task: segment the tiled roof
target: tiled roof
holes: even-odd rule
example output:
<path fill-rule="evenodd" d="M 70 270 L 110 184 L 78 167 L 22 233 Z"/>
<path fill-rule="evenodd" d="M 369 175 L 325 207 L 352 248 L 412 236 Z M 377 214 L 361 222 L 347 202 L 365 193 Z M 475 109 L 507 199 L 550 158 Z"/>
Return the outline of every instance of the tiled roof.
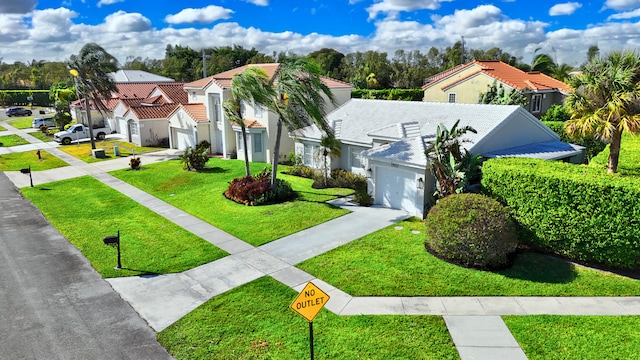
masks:
<path fill-rule="evenodd" d="M 572 90 L 567 84 L 540 72 L 525 72 L 501 61 L 482 61 L 476 60 L 464 66 L 455 68 L 439 74 L 438 80 L 443 79 L 465 68 L 475 65 L 477 66 L 477 70 L 464 77 L 456 79 L 441 85 L 442 90 L 462 82 L 469 78 L 480 74 L 484 74 L 493 78 L 511 87 L 522 91 L 529 90 L 541 91 L 548 90 L 558 90 L 564 93 L 568 93 Z M 431 86 L 427 83 L 423 88 Z"/>
<path fill-rule="evenodd" d="M 172 104 L 166 104 L 154 106 L 141 105 L 135 106 L 130 106 L 130 111 L 134 113 L 136 117 L 140 120 L 147 119 L 163 119 L 168 117 L 180 104 L 170 103 Z"/>
<path fill-rule="evenodd" d="M 491 158 L 508 157 L 519 157 L 536 158 L 550 160 L 562 159 L 571 156 L 576 155 L 582 151 L 584 147 L 578 145 L 565 143 L 560 141 L 549 141 L 551 142 L 537 143 L 524 145 L 501 150 L 484 154 L 484 156 Z"/>
<path fill-rule="evenodd" d="M 182 104 L 181 106 L 184 111 L 197 123 L 204 123 L 209 122 L 204 104 L 199 103 L 197 104 Z"/>
<path fill-rule="evenodd" d="M 185 82 L 176 82 L 174 83 L 161 83 L 157 84 L 157 88 L 171 100 L 171 102 L 177 103 L 181 103 L 185 104 L 188 103 L 188 93 L 184 89 Z"/>
<path fill-rule="evenodd" d="M 461 64 L 437 74 L 434 75 L 426 79 L 425 80 L 425 85 L 439 80 L 457 72 L 462 69 L 470 65 L 468 64 Z"/>
<path fill-rule="evenodd" d="M 156 96 L 144 99 L 139 102 L 142 104 L 147 104 L 151 105 L 155 104 L 156 105 L 163 104 L 167 103 L 162 95 L 158 95 Z"/>
<path fill-rule="evenodd" d="M 110 73 L 109 74 L 115 82 L 122 82 L 120 83 L 129 82 L 173 82 L 174 80 L 169 78 L 158 75 L 144 71 L 140 70 L 118 70 L 118 71 Z"/>
<path fill-rule="evenodd" d="M 225 89 L 231 88 L 231 81 L 234 75 L 245 70 L 249 67 L 258 67 L 263 68 L 270 80 L 274 76 L 280 64 L 278 63 L 268 63 L 266 64 L 250 64 L 235 68 L 209 77 L 185 84 L 185 88 L 191 88 L 204 89 L 212 83 L 216 83 L 220 88 Z M 353 88 L 353 85 L 345 82 L 323 76 L 321 76 L 321 80 L 330 88 Z"/>
<path fill-rule="evenodd" d="M 146 98 L 153 90 L 157 85 L 157 83 L 143 82 L 136 83 L 116 83 L 117 93 L 113 94 L 113 98 Z"/>

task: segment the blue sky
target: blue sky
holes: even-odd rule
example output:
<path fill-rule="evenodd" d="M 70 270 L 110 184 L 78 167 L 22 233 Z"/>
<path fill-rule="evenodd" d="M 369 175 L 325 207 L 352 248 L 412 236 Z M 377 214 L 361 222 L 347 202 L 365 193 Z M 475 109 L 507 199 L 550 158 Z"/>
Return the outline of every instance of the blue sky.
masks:
<path fill-rule="evenodd" d="M 166 44 L 178 44 L 195 48 L 239 45 L 269 54 L 282 51 L 304 54 L 327 47 L 346 53 L 367 50 L 386 51 L 391 59 L 396 49 L 428 51 L 430 47 L 445 48 L 464 37 L 467 48 L 484 49 L 499 47 L 528 63 L 536 50 L 552 55 L 561 63 L 579 65 L 585 58 L 589 45 L 597 45 L 603 53 L 619 49 L 637 49 L 640 45 L 640 0 L 562 1 L 501 0 L 490 1 L 432 0 L 220 0 L 216 1 L 76 0 L 0 0 L 0 57 L 4 62 L 40 60 L 65 60 L 88 42 L 96 42 L 124 63 L 128 57 L 163 58 Z"/>

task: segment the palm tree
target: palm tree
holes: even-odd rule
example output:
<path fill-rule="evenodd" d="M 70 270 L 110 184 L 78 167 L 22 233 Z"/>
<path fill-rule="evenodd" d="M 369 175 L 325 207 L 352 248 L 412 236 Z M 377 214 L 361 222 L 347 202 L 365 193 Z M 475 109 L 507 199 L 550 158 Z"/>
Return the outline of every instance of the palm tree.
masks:
<path fill-rule="evenodd" d="M 620 152 L 622 132 L 635 134 L 640 132 L 640 59 L 636 53 L 628 51 L 621 52 L 616 51 L 603 58 L 595 58 L 584 66 L 581 74 L 570 78 L 570 84 L 574 90 L 567 99 L 566 104 L 572 118 L 565 123 L 565 131 L 572 137 L 594 137 L 611 144 L 607 168 L 608 173 L 616 173 Z"/>
<path fill-rule="evenodd" d="M 324 119 L 326 99 L 334 103 L 334 97 L 327 85 L 323 83 L 320 77 L 321 70 L 315 63 L 303 58 L 292 58 L 283 62 L 274 75 L 270 83 L 276 94 L 269 108 L 275 112 L 278 116 L 276 136 L 272 156 L 272 176 L 271 183 L 272 187 L 276 186 L 278 159 L 283 124 L 290 131 L 314 124 L 328 136 L 333 136 L 333 131 Z"/>
<path fill-rule="evenodd" d="M 466 132 L 477 133 L 475 129 L 470 126 L 458 127 L 460 120 L 457 120 L 450 129 L 447 129 L 444 124 L 439 124 L 436 130 L 436 138 L 432 141 L 428 142 L 425 154 L 428 160 L 428 166 L 436 181 L 436 192 L 433 194 L 438 198 L 442 198 L 457 193 L 463 192 L 469 183 L 477 174 L 479 167 L 480 155 L 473 156 L 461 145 L 468 140 L 461 139 Z"/>
<path fill-rule="evenodd" d="M 243 146 L 245 165 L 245 176 L 250 176 L 250 172 L 247 143 L 246 126 L 243 120 L 241 110 L 241 102 L 252 103 L 256 106 L 266 106 L 270 104 L 276 96 L 274 89 L 270 86 L 268 76 L 264 70 L 258 67 L 250 67 L 235 75 L 232 79 L 232 92 L 233 98 L 226 100 L 223 105 L 224 111 L 229 121 L 240 126 L 242 135 Z"/>
<path fill-rule="evenodd" d="M 67 62 L 67 66 L 72 74 L 75 78 L 77 90 L 84 96 L 85 107 L 87 115 L 87 125 L 89 131 L 92 150 L 96 148 L 93 133 L 93 129 L 91 117 L 90 99 L 99 111 L 104 115 L 108 110 L 102 99 L 110 99 L 112 92 L 117 91 L 117 87 L 108 73 L 118 71 L 118 63 L 117 59 L 104 50 L 102 47 L 94 43 L 87 43 L 81 49 L 78 55 L 72 55 Z"/>
<path fill-rule="evenodd" d="M 329 157 L 330 158 L 340 157 L 341 153 L 341 145 L 339 141 L 332 135 L 323 136 L 320 141 L 321 149 L 319 154 L 323 157 L 324 177 L 324 184 L 326 188 L 330 171 L 328 161 Z"/>

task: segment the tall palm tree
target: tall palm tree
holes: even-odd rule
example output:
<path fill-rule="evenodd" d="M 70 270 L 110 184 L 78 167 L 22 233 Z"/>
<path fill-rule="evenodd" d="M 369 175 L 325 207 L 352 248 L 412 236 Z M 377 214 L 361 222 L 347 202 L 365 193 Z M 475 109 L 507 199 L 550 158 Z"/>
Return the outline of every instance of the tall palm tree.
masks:
<path fill-rule="evenodd" d="M 267 73 L 262 69 L 258 67 L 249 67 L 239 73 L 235 74 L 232 80 L 232 92 L 233 98 L 226 100 L 223 105 L 224 111 L 229 121 L 240 126 L 242 135 L 243 146 L 245 165 L 245 175 L 249 176 L 250 172 L 247 143 L 246 126 L 243 120 L 241 110 L 241 102 L 252 103 L 256 106 L 266 106 L 270 104 L 275 97 L 275 90 L 270 85 Z"/>
<path fill-rule="evenodd" d="M 567 99 L 566 104 L 572 118 L 565 123 L 565 131 L 572 137 L 595 137 L 610 144 L 610 151 L 607 168 L 608 173 L 616 173 L 620 152 L 622 132 L 633 134 L 640 133 L 640 58 L 635 52 L 627 51 L 616 51 L 603 58 L 595 58 L 584 66 L 581 74 L 570 78 L 570 84 L 574 90 Z"/>
<path fill-rule="evenodd" d="M 290 131 L 314 124 L 328 136 L 333 136 L 333 131 L 325 120 L 325 111 L 326 99 L 334 103 L 334 97 L 330 89 L 320 78 L 321 69 L 315 63 L 303 58 L 291 58 L 282 63 L 272 78 L 270 83 L 276 94 L 269 108 L 278 115 L 277 128 L 275 142 L 272 154 L 272 187 L 276 187 L 278 159 L 283 124 Z"/>
<path fill-rule="evenodd" d="M 108 110 L 102 100 L 111 98 L 111 94 L 118 89 L 109 74 L 118 70 L 118 62 L 116 58 L 111 55 L 99 45 L 94 43 L 87 43 L 81 49 L 78 55 L 72 55 L 67 62 L 67 66 L 71 71 L 75 78 L 77 90 L 84 96 L 84 100 L 87 117 L 87 125 L 89 132 L 92 150 L 96 148 L 93 133 L 93 129 L 91 115 L 90 100 L 102 114 L 105 114 Z"/>

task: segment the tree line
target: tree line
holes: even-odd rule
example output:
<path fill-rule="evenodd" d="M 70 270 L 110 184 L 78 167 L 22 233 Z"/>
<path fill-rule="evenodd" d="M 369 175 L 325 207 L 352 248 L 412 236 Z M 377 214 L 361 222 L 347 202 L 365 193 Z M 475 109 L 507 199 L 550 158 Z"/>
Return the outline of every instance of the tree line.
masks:
<path fill-rule="evenodd" d="M 475 49 L 465 49 L 463 42 L 459 41 L 452 46 L 441 48 L 432 47 L 425 52 L 418 50 L 407 51 L 399 49 L 390 55 L 386 52 L 372 51 L 345 53 L 327 47 L 303 56 L 284 52 L 268 54 L 261 53 L 254 48 L 246 49 L 238 45 L 197 49 L 179 45 L 167 45 L 163 59 L 135 57 L 128 57 L 121 69 L 141 70 L 181 81 L 192 81 L 202 78 L 204 74 L 210 75 L 215 74 L 248 64 L 282 62 L 292 58 L 303 57 L 316 63 L 320 68 L 322 75 L 353 84 L 357 89 L 411 89 L 420 88 L 428 77 L 474 59 L 481 60 L 499 60 L 526 71 L 540 71 L 565 82 L 569 73 L 577 69 L 565 64 L 557 64 L 549 54 L 536 53 L 531 63 L 524 63 L 521 56 L 516 56 L 496 47 L 487 50 Z M 26 63 L 21 62 L 5 63 L 0 57 L 0 89 L 48 89 L 56 83 L 65 82 L 71 86 L 73 82 L 65 62 L 49 62 L 35 59 Z M 590 46 L 586 52 L 589 60 L 597 56 L 599 52 L 597 46 Z"/>

